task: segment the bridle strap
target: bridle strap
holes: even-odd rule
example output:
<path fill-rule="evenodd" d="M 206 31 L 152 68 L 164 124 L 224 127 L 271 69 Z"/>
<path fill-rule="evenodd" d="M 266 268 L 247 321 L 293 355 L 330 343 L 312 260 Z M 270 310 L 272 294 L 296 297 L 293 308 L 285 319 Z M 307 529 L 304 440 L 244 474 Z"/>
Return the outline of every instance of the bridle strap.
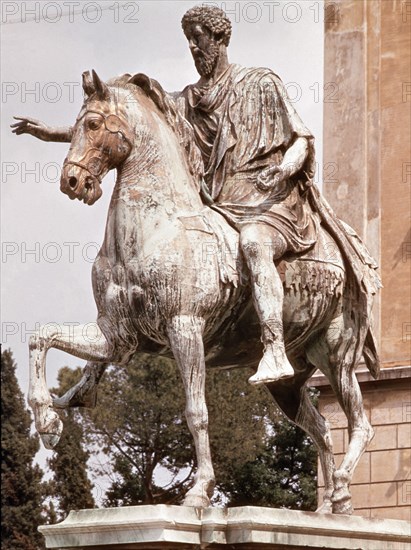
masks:
<path fill-rule="evenodd" d="M 94 110 L 87 110 L 78 118 L 77 123 L 81 121 L 88 113 L 94 113 L 102 117 L 104 122 L 104 126 L 106 130 L 112 134 L 119 133 L 121 134 L 132 150 L 133 145 L 132 141 L 125 135 L 123 131 L 119 130 L 114 130 L 110 129 L 107 125 L 107 118 L 110 117 L 115 117 L 121 121 L 120 117 L 117 115 L 106 115 L 98 111 Z M 90 170 L 87 165 L 81 162 L 67 160 L 65 164 L 69 164 L 80 167 L 85 170 L 94 178 L 101 184 L 101 180 L 100 175 L 102 170 L 102 166 L 98 174 L 93 174 Z M 96 156 L 92 158 L 100 159 L 101 158 Z M 83 158 L 87 156 L 87 151 Z"/>
<path fill-rule="evenodd" d="M 107 116 L 104 114 L 98 111 L 90 109 L 90 110 L 85 111 L 83 114 L 77 121 L 78 123 L 83 118 L 89 113 L 93 113 L 98 115 L 102 117 L 103 119 L 105 128 L 108 132 L 113 133 L 120 133 L 130 146 L 130 147 L 134 146 L 130 138 L 126 136 L 124 132 L 121 130 L 114 130 L 110 129 L 107 125 L 107 118 L 114 117 L 121 121 L 121 118 L 117 115 L 112 114 Z"/>
<path fill-rule="evenodd" d="M 77 166 L 85 170 L 94 178 L 101 184 L 101 179 L 99 176 L 99 174 L 93 174 L 87 166 L 87 165 L 84 164 L 80 162 L 72 161 L 68 160 L 64 163 L 67 165 L 70 164 L 76 166 Z"/>

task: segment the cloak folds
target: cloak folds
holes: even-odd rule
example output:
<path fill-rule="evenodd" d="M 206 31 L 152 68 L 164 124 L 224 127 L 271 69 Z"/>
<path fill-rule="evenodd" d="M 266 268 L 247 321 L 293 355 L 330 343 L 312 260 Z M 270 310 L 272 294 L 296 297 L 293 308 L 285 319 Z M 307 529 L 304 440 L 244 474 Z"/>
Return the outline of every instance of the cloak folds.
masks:
<path fill-rule="evenodd" d="M 306 251 L 315 244 L 317 237 L 317 220 L 308 203 L 304 193 L 314 174 L 315 157 L 313 136 L 303 123 L 289 100 L 280 78 L 267 68 L 244 68 L 238 65 L 231 65 L 210 88 L 202 88 L 197 85 L 191 85 L 185 88 L 178 99 L 179 108 L 194 129 L 196 142 L 201 150 L 205 166 L 205 180 L 209 193 L 214 201 L 213 208 L 219 211 L 236 227 L 250 223 L 263 223 L 275 227 L 286 239 L 290 252 L 298 253 Z M 256 186 L 257 178 L 265 168 L 282 162 L 285 152 L 299 136 L 306 138 L 309 145 L 309 152 L 304 166 L 291 178 L 270 191 L 260 191 Z"/>
<path fill-rule="evenodd" d="M 176 98 L 179 110 L 191 124 L 205 164 L 205 179 L 208 193 L 215 202 L 210 206 L 221 213 L 233 225 L 240 230 L 244 223 L 264 223 L 275 227 L 287 240 L 290 252 L 299 254 L 306 251 L 316 242 L 319 222 L 335 240 L 343 256 L 347 274 L 346 293 L 350 298 L 347 313 L 356 319 L 357 335 L 357 349 L 352 364 L 357 364 L 363 354 L 368 368 L 375 378 L 379 374 L 379 361 L 370 320 L 372 297 L 381 285 L 376 270 L 377 266 L 364 245 L 354 231 L 339 220 L 312 181 L 315 170 L 314 138 L 299 117 L 289 99 L 284 86 L 278 76 L 267 68 L 244 68 L 238 65 L 230 65 L 211 87 L 188 86 Z M 261 192 L 256 186 L 257 176 L 268 166 L 281 163 L 286 151 L 299 136 L 307 139 L 309 150 L 304 166 L 292 177 L 270 192 Z"/>

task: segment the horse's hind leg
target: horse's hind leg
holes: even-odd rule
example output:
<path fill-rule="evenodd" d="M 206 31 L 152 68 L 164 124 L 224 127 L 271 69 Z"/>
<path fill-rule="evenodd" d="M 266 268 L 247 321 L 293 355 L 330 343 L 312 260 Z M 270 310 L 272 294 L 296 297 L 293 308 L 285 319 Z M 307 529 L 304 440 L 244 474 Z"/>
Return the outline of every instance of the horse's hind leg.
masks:
<path fill-rule="evenodd" d="M 339 377 L 335 381 L 335 385 L 340 395 L 339 401 L 347 417 L 348 423 L 349 442 L 348 449 L 341 464 L 334 474 L 334 491 L 332 496 L 333 512 L 343 514 L 351 514 L 353 511 L 349 487 L 356 467 L 367 446 L 374 436 L 374 432 L 370 424 L 364 411 L 361 392 L 354 371 L 347 368 L 343 368 Z"/>
<path fill-rule="evenodd" d="M 103 363 L 116 362 L 122 362 L 120 355 L 114 357 L 106 339 L 96 324 L 96 333 L 92 339 L 88 336 L 89 325 L 80 325 L 76 327 L 63 327 L 52 332 L 47 332 L 42 328 L 30 338 L 29 348 L 30 352 L 30 380 L 28 400 L 34 414 L 36 428 L 39 433 L 46 448 L 52 449 L 57 443 L 62 431 L 62 423 L 58 415 L 53 409 L 53 402 L 46 384 L 45 366 L 47 351 L 52 348 L 61 350 L 80 358 L 90 361 Z M 123 352 L 124 357 L 128 357 L 129 349 L 127 353 Z"/>
<path fill-rule="evenodd" d="M 184 500 L 184 506 L 206 507 L 210 505 L 210 498 L 214 492 L 215 480 L 210 451 L 208 427 L 208 413 L 205 398 L 205 366 L 203 340 L 203 334 L 204 320 L 197 317 L 183 315 L 172 318 L 167 330 L 172 351 L 181 372 L 186 395 L 186 408 L 185 412 L 188 426 L 194 440 L 198 465 L 193 487 L 188 491 Z"/>
<path fill-rule="evenodd" d="M 317 448 L 322 469 L 325 485 L 322 505 L 317 510 L 317 512 L 324 513 L 332 513 L 332 507 L 331 498 L 334 488 L 333 475 L 335 471 L 335 464 L 333 452 L 331 434 L 328 423 L 311 402 L 305 382 L 311 375 L 315 368 L 300 359 L 300 365 L 307 364 L 307 370 L 291 379 L 282 381 L 280 383 L 269 385 L 269 389 L 273 397 L 277 404 L 290 420 L 303 429 L 311 437 Z"/>
<path fill-rule="evenodd" d="M 331 498 L 333 513 L 346 514 L 351 514 L 353 511 L 349 487 L 356 467 L 361 457 L 374 434 L 373 430 L 367 418 L 364 410 L 361 392 L 355 375 L 353 362 L 356 344 L 352 329 L 342 315 L 334 320 L 327 332 L 324 340 L 319 342 L 308 354 L 312 360 L 322 371 L 327 377 L 347 418 L 349 439 L 348 449 L 340 466 L 334 473 L 334 490 Z"/>

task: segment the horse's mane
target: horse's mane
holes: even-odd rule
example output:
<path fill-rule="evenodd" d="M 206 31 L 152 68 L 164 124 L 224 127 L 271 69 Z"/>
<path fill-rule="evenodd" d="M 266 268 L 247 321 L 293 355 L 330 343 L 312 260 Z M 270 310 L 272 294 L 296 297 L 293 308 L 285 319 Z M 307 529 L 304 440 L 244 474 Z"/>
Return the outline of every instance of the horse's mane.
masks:
<path fill-rule="evenodd" d="M 178 110 L 176 103 L 173 96 L 165 91 L 157 81 L 141 73 L 132 76 L 127 73 L 111 79 L 106 82 L 107 86 L 126 90 L 134 95 L 140 91 L 150 98 L 164 116 L 167 123 L 175 133 L 184 152 L 185 156 L 190 172 L 200 188 L 200 183 L 204 173 L 204 166 L 200 150 L 196 144 L 194 131 L 191 125 L 182 115 Z"/>

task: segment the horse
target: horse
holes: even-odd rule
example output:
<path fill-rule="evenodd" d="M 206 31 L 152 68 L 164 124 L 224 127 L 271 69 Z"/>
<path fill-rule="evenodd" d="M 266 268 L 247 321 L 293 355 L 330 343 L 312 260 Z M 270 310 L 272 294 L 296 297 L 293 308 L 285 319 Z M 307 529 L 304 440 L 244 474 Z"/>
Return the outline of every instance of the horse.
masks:
<path fill-rule="evenodd" d="M 205 366 L 228 366 L 257 365 L 262 353 L 258 319 L 252 303 L 246 265 L 240 253 L 238 233 L 221 214 L 201 199 L 201 156 L 195 145 L 193 129 L 178 113 L 171 96 L 154 80 L 142 74 L 125 76 L 104 83 L 94 71 L 82 74 L 85 101 L 74 126 L 70 149 L 62 167 L 61 190 L 71 198 L 92 205 L 101 195 L 102 178 L 113 168 L 118 172 L 110 203 L 103 243 L 92 268 L 92 285 L 98 313 L 96 338 L 85 337 L 84 325 L 45 333 L 41 328 L 30 340 L 30 376 L 29 403 L 34 412 L 35 424 L 45 447 L 54 448 L 63 430 L 57 410 L 69 406 L 94 405 L 96 386 L 107 364 L 126 365 L 136 351 L 173 355 L 180 370 L 186 396 L 186 420 L 194 441 L 198 465 L 193 483 L 182 504 L 186 506 L 207 507 L 213 494 L 215 479 L 210 451 L 205 390 Z M 377 360 L 369 340 L 369 310 L 359 313 L 348 282 L 347 262 L 329 231 L 320 224 L 317 244 L 303 255 L 285 257 L 277 264 L 284 286 L 283 320 L 287 355 L 295 371 L 293 377 L 266 385 L 277 405 L 289 419 L 308 433 L 317 447 L 325 481 L 325 492 L 318 512 L 352 514 L 350 484 L 356 465 L 374 433 L 364 411 L 360 389 L 354 371 L 362 353 L 371 372 L 375 374 Z M 329 425 L 310 400 L 307 383 L 317 368 L 327 377 L 348 420 L 349 446 L 341 464 L 337 469 L 334 459 Z M 62 397 L 53 400 L 47 388 L 45 374 L 47 352 L 53 347 L 87 361 L 82 380 Z"/>

